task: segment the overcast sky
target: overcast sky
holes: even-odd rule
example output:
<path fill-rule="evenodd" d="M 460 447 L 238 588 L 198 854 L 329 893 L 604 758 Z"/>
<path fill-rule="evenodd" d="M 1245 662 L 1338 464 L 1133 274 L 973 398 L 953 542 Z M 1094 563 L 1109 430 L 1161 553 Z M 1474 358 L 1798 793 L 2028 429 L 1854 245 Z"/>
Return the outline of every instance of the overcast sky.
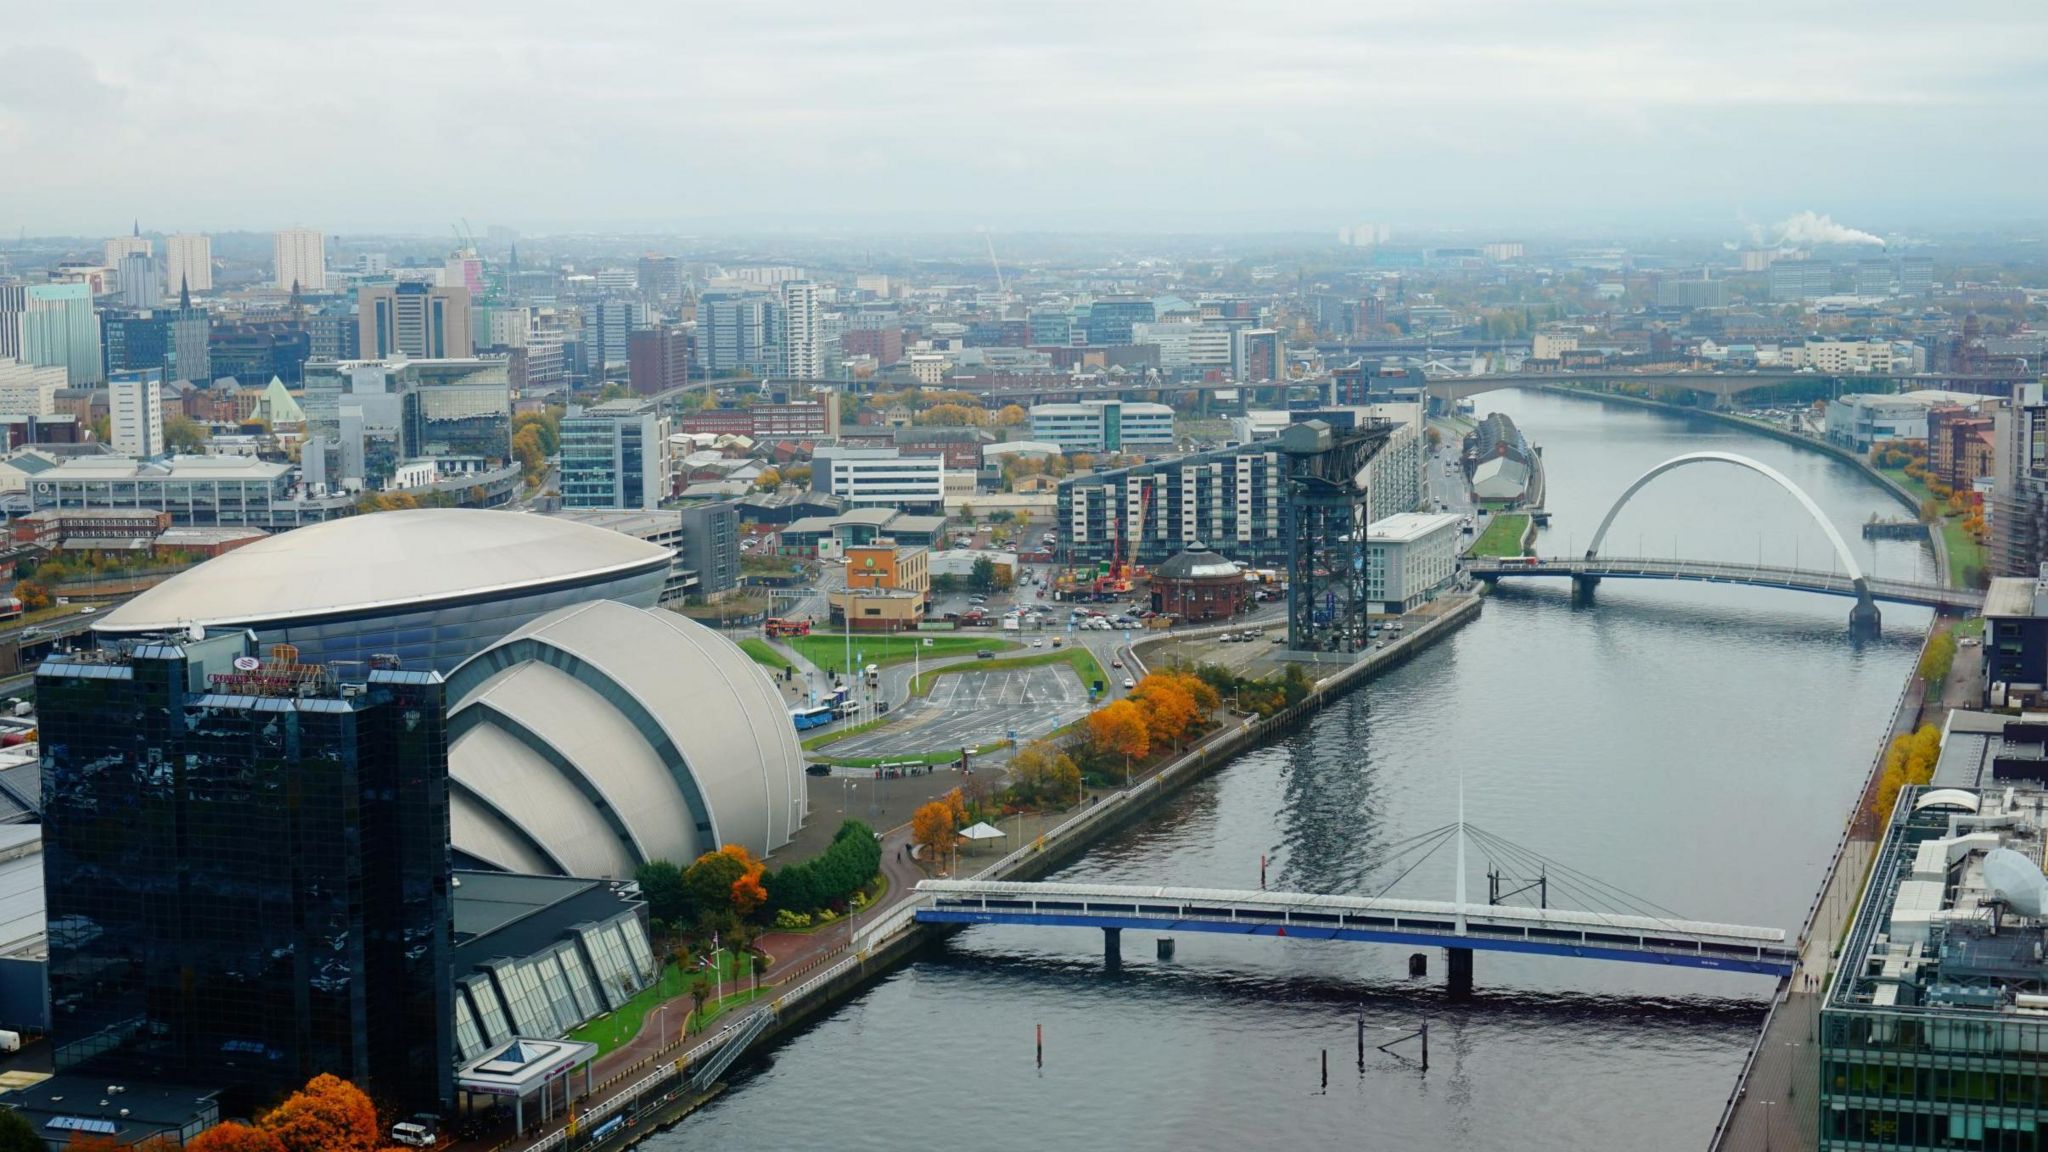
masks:
<path fill-rule="evenodd" d="M 0 48 L 0 232 L 98 234 L 140 219 L 151 229 L 443 230 L 457 217 L 533 230 L 884 227 L 1329 229 L 1370 220 L 1399 226 L 1713 228 L 1814 210 L 1871 230 L 2041 217 L 2048 174 L 2039 132 L 2048 101 L 2048 2 L 1723 0 L 1346 0 L 1302 4 L 835 0 L 767 2 L 371 0 L 319 3 L 237 0 L 60 0 L 10 4 Z"/>

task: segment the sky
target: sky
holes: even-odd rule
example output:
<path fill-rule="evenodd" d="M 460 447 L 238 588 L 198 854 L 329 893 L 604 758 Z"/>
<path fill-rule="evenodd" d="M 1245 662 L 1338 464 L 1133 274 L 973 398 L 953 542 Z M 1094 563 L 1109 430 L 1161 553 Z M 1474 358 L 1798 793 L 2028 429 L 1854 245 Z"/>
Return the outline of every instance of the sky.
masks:
<path fill-rule="evenodd" d="M 2042 219 L 2048 178 L 2039 120 L 2048 103 L 2048 3 L 1974 0 L 1348 0 L 1265 4 L 1107 0 L 814 2 L 355 0 L 340 5 L 238 0 L 68 0 L 12 5 L 0 51 L 0 235 L 153 230 L 445 231 L 457 219 L 537 231 L 715 231 L 834 228 L 1317 231 L 1373 221 L 1407 229 L 1727 229 L 1811 210 L 1873 232 Z"/>

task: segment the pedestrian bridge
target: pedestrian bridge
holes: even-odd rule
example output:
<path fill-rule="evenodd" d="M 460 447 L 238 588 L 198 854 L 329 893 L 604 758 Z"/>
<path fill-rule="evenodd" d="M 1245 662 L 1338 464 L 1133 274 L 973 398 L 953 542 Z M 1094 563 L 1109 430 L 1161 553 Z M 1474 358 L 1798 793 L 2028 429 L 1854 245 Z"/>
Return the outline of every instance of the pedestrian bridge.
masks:
<path fill-rule="evenodd" d="M 1450 984 L 1453 995 L 1470 992 L 1472 951 L 1496 951 L 1631 962 L 1781 976 L 1791 973 L 1799 957 L 1782 930 L 1626 914 L 1423 900 L 1251 890 L 977 880 L 927 880 L 917 886 L 925 901 L 914 914 L 918 922 L 938 924 L 1016 924 L 1097 928 L 1105 931 L 1113 962 L 1121 929 L 1335 940 L 1450 949 Z"/>
<path fill-rule="evenodd" d="M 1466 562 L 1467 573 L 1487 581 L 1524 578 L 1621 579 L 1655 579 L 1743 585 L 1805 591 L 1859 599 L 1858 581 L 1841 573 L 1770 565 L 1656 558 L 1600 557 L 1586 559 L 1521 557 L 1471 557 Z M 1931 584 L 1866 577 L 1862 581 L 1871 600 L 1924 606 L 1950 612 L 1972 612 L 1982 609 L 1983 592 Z"/>

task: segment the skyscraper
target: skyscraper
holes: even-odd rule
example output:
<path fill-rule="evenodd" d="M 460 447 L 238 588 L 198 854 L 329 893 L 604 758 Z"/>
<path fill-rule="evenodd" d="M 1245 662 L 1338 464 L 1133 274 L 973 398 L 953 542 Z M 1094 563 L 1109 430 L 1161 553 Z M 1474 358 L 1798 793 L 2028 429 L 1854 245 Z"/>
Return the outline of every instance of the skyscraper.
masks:
<path fill-rule="evenodd" d="M 210 292 L 213 287 L 211 240 L 207 234 L 171 234 L 166 239 L 165 265 L 167 290 L 174 293 L 183 285 L 193 292 Z"/>
<path fill-rule="evenodd" d="M 279 230 L 274 235 L 274 285 L 284 290 L 296 289 L 307 292 L 324 292 L 326 288 L 324 234 L 317 230 L 301 228 Z"/>
<path fill-rule="evenodd" d="M 824 353 L 816 282 L 806 279 L 784 281 L 780 286 L 782 309 L 781 342 L 781 369 L 787 376 L 817 380 L 824 375 Z"/>
<path fill-rule="evenodd" d="M 417 280 L 387 285 L 358 288 L 358 353 L 362 359 L 384 359 L 402 356 L 424 359 L 468 358 L 474 351 L 469 322 L 469 291 L 461 286 L 437 287 Z"/>
<path fill-rule="evenodd" d="M 90 289 L 84 282 L 14 286 L 0 285 L 0 357 L 16 357 L 41 366 L 65 366 L 72 387 L 97 383 L 104 379 L 99 326 Z"/>
<path fill-rule="evenodd" d="M 145 252 L 131 252 L 122 257 L 118 266 L 118 272 L 122 305 L 131 308 L 154 308 L 162 304 L 164 297 L 160 264 L 153 255 Z"/>
<path fill-rule="evenodd" d="M 159 369 L 120 374 L 109 380 L 109 419 L 112 445 L 117 453 L 139 459 L 154 457 L 164 453 L 165 447 L 162 401 L 162 374 Z"/>
<path fill-rule="evenodd" d="M 632 332 L 647 325 L 648 312 L 644 303 L 621 296 L 609 296 L 596 301 L 589 306 L 585 315 L 585 341 L 590 373 L 601 378 L 609 369 L 630 365 L 630 339 Z"/>
<path fill-rule="evenodd" d="M 302 665 L 287 645 L 258 660 L 241 632 L 201 639 L 194 636 L 129 642 L 45 661 L 38 674 L 39 719 L 45 738 L 43 827 L 54 1057 L 58 1069 L 183 1081 L 200 1069 L 239 1108 L 255 1107 L 321 1072 L 340 1074 L 406 1110 L 451 1103 L 453 1018 L 446 740 L 441 678 L 435 673 L 356 664 Z"/>
<path fill-rule="evenodd" d="M 697 302 L 697 357 L 707 372 L 720 374 L 745 369 L 761 376 L 775 369 L 779 354 L 777 335 L 780 325 L 780 305 L 777 297 L 759 289 L 719 289 L 706 291 Z"/>
<path fill-rule="evenodd" d="M 689 376 L 690 344 L 689 333 L 674 325 L 664 324 L 633 332 L 629 335 L 629 383 L 634 394 L 648 396 L 686 385 Z"/>

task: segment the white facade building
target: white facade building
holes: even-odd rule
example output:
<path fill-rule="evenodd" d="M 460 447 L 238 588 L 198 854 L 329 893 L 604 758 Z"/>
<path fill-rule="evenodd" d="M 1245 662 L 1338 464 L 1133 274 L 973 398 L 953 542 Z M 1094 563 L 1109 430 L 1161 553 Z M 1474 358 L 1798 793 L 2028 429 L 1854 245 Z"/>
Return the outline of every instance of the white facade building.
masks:
<path fill-rule="evenodd" d="M 0 417 L 11 420 L 29 417 L 46 417 L 56 415 L 56 393 L 67 386 L 68 374 L 62 366 L 41 366 L 17 359 L 0 359 Z"/>
<path fill-rule="evenodd" d="M 162 388 L 155 378 L 141 379 L 114 379 L 108 384 L 111 441 L 116 453 L 138 459 L 157 457 L 165 452 Z"/>
<path fill-rule="evenodd" d="M 305 292 L 323 292 L 327 289 L 323 233 L 315 229 L 293 228 L 274 232 L 274 284 L 279 289 L 290 290 L 295 286 Z"/>
<path fill-rule="evenodd" d="M 813 460 L 813 488 L 844 498 L 850 508 L 880 507 L 937 513 L 943 509 L 946 490 L 943 458 L 939 456 L 906 456 L 896 449 L 827 447 L 818 449 Z"/>
<path fill-rule="evenodd" d="M 1888 341 L 1838 341 L 1812 340 L 1801 346 L 1789 346 L 1781 351 L 1781 360 L 1792 367 L 1810 367 L 1818 373 L 1833 375 L 1889 375 L 1910 373 L 1921 369 L 1925 364 L 1916 365 L 1911 347 L 1902 348 Z"/>
<path fill-rule="evenodd" d="M 118 269 L 123 258 L 130 255 L 153 256 L 153 241 L 138 235 L 111 238 L 103 242 L 103 262 L 106 267 Z"/>
<path fill-rule="evenodd" d="M 809 379 L 822 378 L 824 373 L 824 344 L 817 283 L 806 279 L 783 281 L 779 286 L 783 311 L 782 358 L 783 370 L 788 376 Z"/>
<path fill-rule="evenodd" d="M 1455 578 L 1461 542 L 1460 517 L 1455 514 L 1402 513 L 1373 522 L 1368 526 L 1366 563 L 1367 597 L 1370 606 L 1388 614 L 1405 613 L 1424 603 L 1448 585 Z"/>
<path fill-rule="evenodd" d="M 1132 326 L 1132 343 L 1157 346 L 1160 371 L 1170 373 L 1203 373 L 1213 369 L 1223 373 L 1232 367 L 1232 330 L 1225 327 L 1183 321 L 1169 322 L 1137 323 Z"/>
<path fill-rule="evenodd" d="M 1035 405 L 1029 410 L 1032 440 L 1058 443 L 1064 452 L 1157 452 L 1171 449 L 1175 443 L 1173 408 L 1159 403 L 1100 400 Z"/>
<path fill-rule="evenodd" d="M 212 291 L 213 283 L 211 237 L 204 234 L 174 234 L 166 237 L 166 278 L 168 291 L 175 296 L 182 285 L 193 292 Z"/>

